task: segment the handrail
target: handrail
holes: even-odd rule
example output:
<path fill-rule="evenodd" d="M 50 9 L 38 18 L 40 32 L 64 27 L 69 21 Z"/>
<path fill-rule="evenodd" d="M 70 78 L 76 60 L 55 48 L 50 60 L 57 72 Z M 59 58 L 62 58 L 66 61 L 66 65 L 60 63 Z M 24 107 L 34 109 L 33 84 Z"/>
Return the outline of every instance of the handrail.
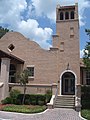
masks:
<path fill-rule="evenodd" d="M 55 96 L 53 100 L 53 106 L 54 108 L 55 104 L 58 94 L 59 87 L 59 83 L 58 83 L 56 92 Z"/>

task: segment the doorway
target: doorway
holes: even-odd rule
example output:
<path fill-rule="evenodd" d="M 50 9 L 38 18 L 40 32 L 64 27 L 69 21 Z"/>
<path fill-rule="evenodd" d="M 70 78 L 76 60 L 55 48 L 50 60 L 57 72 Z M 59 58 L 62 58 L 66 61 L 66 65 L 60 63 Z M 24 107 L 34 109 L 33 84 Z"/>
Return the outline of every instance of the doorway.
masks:
<path fill-rule="evenodd" d="M 75 78 L 74 74 L 70 72 L 67 72 L 63 74 L 62 77 L 62 86 L 61 84 L 62 88 L 62 95 L 74 95 L 75 93 Z"/>

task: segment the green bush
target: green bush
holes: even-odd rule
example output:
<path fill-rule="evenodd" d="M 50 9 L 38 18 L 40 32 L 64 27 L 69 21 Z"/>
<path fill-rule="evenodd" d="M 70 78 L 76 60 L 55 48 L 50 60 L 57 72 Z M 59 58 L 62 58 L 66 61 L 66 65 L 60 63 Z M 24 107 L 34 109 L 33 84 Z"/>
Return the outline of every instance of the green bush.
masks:
<path fill-rule="evenodd" d="M 25 103 L 23 104 L 30 105 L 28 104 L 35 105 L 44 105 L 48 102 L 50 101 L 51 97 L 51 95 L 45 94 L 46 95 L 36 94 L 30 94 L 32 95 L 26 94 L 25 97 Z M 21 104 L 22 103 L 23 95 L 24 94 L 19 94 L 17 98 L 17 102 L 18 100 L 17 104 Z"/>
<path fill-rule="evenodd" d="M 46 96 L 44 95 L 39 95 L 41 94 L 37 95 L 37 104 L 40 105 L 45 105 L 46 103 Z"/>
<path fill-rule="evenodd" d="M 10 97 L 6 97 L 5 99 L 0 102 L 3 104 L 12 104 L 13 102 L 12 98 Z"/>
<path fill-rule="evenodd" d="M 90 109 L 90 86 L 82 86 L 81 89 L 81 94 L 82 92 L 81 97 L 81 101 L 82 107 L 83 109 L 87 108 Z"/>
<path fill-rule="evenodd" d="M 48 93 L 44 95 L 40 94 L 30 94 L 32 95 L 27 94 L 25 95 L 25 99 L 24 104 L 27 105 L 31 105 L 29 104 L 34 105 L 46 105 L 46 103 L 50 101 L 51 98 L 51 94 Z M 23 98 L 23 94 L 19 94 L 19 91 L 15 90 L 14 90 L 10 92 L 10 97 L 7 98 L 2 101 L 3 104 L 14 104 L 21 105 L 22 103 Z"/>
<path fill-rule="evenodd" d="M 17 98 L 20 93 L 20 91 L 18 90 L 13 89 L 12 91 L 11 89 L 10 96 L 12 98 L 12 102 L 13 104 L 17 104 Z"/>
<path fill-rule="evenodd" d="M 20 93 L 20 91 L 15 89 L 13 89 L 12 91 L 11 89 L 10 96 L 12 98 L 17 98 L 17 97 Z"/>
<path fill-rule="evenodd" d="M 51 90 L 47 90 L 45 95 L 46 97 L 46 102 L 47 104 L 50 100 L 52 96 L 52 91 Z"/>
<path fill-rule="evenodd" d="M 90 86 L 85 86 L 87 85 L 81 87 L 81 91 L 86 94 L 90 94 Z"/>

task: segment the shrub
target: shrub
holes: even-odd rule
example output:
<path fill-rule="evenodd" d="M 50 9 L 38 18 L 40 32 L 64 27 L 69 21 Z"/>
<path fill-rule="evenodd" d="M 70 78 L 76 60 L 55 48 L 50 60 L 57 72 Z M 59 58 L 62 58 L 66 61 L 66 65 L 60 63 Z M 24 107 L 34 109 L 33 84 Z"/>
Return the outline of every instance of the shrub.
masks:
<path fill-rule="evenodd" d="M 52 91 L 50 90 L 48 90 L 47 89 L 46 94 L 51 95 L 52 95 Z"/>
<path fill-rule="evenodd" d="M 46 103 L 50 101 L 51 97 L 51 95 L 49 94 L 42 95 L 40 94 L 30 94 L 32 95 L 27 94 L 26 93 L 25 98 L 24 104 L 27 105 L 31 105 L 29 104 L 34 105 L 46 105 Z M 4 104 L 14 104 L 21 105 L 22 103 L 23 98 L 23 94 L 19 94 L 19 91 L 15 90 L 14 90 L 10 92 L 10 97 L 8 97 L 1 102 Z"/>
<path fill-rule="evenodd" d="M 3 104 L 12 104 L 13 102 L 12 98 L 10 97 L 6 97 L 5 99 L 0 102 Z"/>
<path fill-rule="evenodd" d="M 13 104 L 17 104 L 17 98 L 20 93 L 20 91 L 18 90 L 13 89 L 12 91 L 11 89 L 10 96 L 12 98 L 12 102 Z"/>
<path fill-rule="evenodd" d="M 90 109 L 90 86 L 82 86 L 81 89 L 81 94 L 82 92 L 81 99 L 82 108 L 86 108 Z"/>
<path fill-rule="evenodd" d="M 48 101 L 49 103 L 49 101 L 51 97 L 51 95 L 45 94 L 46 95 L 36 94 L 30 94 L 32 95 L 26 94 L 25 96 L 25 100 L 24 104 L 29 105 L 29 104 L 34 105 L 45 105 Z M 23 95 L 24 94 L 19 94 L 17 98 L 17 104 L 21 104 L 22 103 Z"/>
<path fill-rule="evenodd" d="M 45 105 L 46 103 L 46 96 L 44 95 L 39 95 L 41 94 L 37 95 L 37 104 L 40 105 Z"/>
<path fill-rule="evenodd" d="M 45 95 L 46 97 L 46 102 L 47 104 L 50 100 L 52 96 L 52 91 L 51 90 L 47 90 Z"/>
<path fill-rule="evenodd" d="M 13 89 L 12 91 L 11 89 L 10 96 L 12 98 L 17 98 L 17 97 L 20 93 L 20 91 L 18 90 Z"/>
<path fill-rule="evenodd" d="M 82 86 L 81 89 L 82 97 L 81 95 L 82 99 L 90 99 L 90 86 Z"/>

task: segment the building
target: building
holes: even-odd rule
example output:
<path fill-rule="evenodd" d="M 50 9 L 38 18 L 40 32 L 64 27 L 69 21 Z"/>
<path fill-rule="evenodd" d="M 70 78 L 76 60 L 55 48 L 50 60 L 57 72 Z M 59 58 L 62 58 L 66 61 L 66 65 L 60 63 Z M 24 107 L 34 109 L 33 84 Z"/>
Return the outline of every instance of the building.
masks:
<path fill-rule="evenodd" d="M 80 59 L 79 38 L 79 29 L 78 8 L 78 4 L 76 3 L 75 5 L 69 6 L 63 6 L 57 5 L 56 12 L 56 35 L 51 36 L 53 37 L 52 43 L 53 41 L 53 47 L 49 50 L 45 50 L 40 47 L 36 42 L 32 41 L 31 41 L 26 38 L 21 34 L 17 32 L 10 32 L 3 36 L 0 40 L 0 72 L 0 100 L 1 100 L 8 96 L 10 90 L 13 89 L 18 89 L 22 91 L 22 87 L 15 78 L 14 74 L 19 72 L 26 68 L 30 70 L 31 74 L 29 77 L 29 82 L 27 85 L 27 93 L 44 93 L 48 90 L 52 90 L 54 96 L 56 99 L 56 96 L 61 95 L 68 97 L 68 94 L 70 97 L 70 95 L 75 97 L 75 104 L 73 104 L 77 107 L 81 107 L 80 104 L 80 99 L 81 91 L 80 93 L 81 84 L 90 84 L 89 72 L 85 71 L 83 63 L 81 59 Z"/>

